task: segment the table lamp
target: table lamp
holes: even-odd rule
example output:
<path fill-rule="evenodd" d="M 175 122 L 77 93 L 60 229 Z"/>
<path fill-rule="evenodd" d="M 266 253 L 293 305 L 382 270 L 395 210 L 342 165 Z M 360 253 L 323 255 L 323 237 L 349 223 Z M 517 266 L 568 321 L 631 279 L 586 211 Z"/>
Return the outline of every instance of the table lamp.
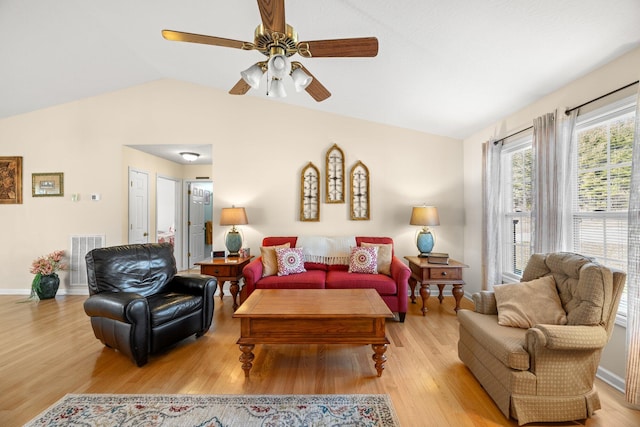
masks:
<path fill-rule="evenodd" d="M 422 228 L 416 237 L 416 244 L 419 251 L 420 252 L 419 257 L 427 257 L 433 249 L 435 241 L 434 235 L 428 227 L 431 226 L 439 225 L 439 215 L 436 207 L 432 206 L 418 206 L 413 207 L 410 222 L 411 225 L 417 225 L 422 226 Z"/>
<path fill-rule="evenodd" d="M 232 206 L 231 208 L 222 208 L 220 220 L 220 226 L 226 226 L 231 225 L 232 227 L 230 231 L 228 231 L 225 237 L 225 244 L 228 251 L 228 257 L 239 257 L 239 251 L 242 246 L 242 237 L 240 233 L 236 228 L 236 225 L 244 225 L 248 224 L 245 208 Z"/>

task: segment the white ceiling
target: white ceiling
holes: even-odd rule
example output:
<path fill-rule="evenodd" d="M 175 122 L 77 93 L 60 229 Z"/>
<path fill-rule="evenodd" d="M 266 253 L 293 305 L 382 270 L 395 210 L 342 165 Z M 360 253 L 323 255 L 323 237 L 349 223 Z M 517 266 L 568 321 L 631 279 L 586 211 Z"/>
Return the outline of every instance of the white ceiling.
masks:
<path fill-rule="evenodd" d="M 308 94 L 289 91 L 289 96 L 280 102 L 461 139 L 640 45 L 640 1 L 636 0 L 303 0 L 285 0 L 287 22 L 297 30 L 300 40 L 376 36 L 379 40 L 379 55 L 374 58 L 297 58 L 334 94 L 323 103 L 316 103 Z M 195 44 L 164 41 L 160 34 L 163 28 L 253 42 L 253 31 L 261 20 L 255 0 L 0 0 L 0 118 L 7 117 L 164 78 L 178 79 L 228 91 L 239 79 L 239 71 L 264 58 L 259 52 Z M 255 89 L 243 96 L 266 96 Z"/>

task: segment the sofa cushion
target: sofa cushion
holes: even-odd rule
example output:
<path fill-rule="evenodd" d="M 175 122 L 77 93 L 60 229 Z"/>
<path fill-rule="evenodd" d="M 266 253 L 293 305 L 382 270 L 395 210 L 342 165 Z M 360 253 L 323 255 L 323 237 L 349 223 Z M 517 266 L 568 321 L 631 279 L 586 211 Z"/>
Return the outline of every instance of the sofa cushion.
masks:
<path fill-rule="evenodd" d="M 304 263 L 304 256 L 302 248 L 276 248 L 276 253 L 278 268 L 278 276 L 286 276 L 292 274 L 296 274 L 305 272 Z"/>
<path fill-rule="evenodd" d="M 528 329 L 537 324 L 550 324 L 563 325 L 567 323 L 567 318 L 558 294 L 553 276 L 546 276 L 527 282 L 493 286 L 497 305 L 498 317 L 498 323 L 503 326 L 508 326 Z"/>
<path fill-rule="evenodd" d="M 355 274 L 344 271 L 331 270 L 327 272 L 326 281 L 326 289 L 375 289 L 381 295 L 397 295 L 397 287 L 396 283 L 392 278 L 385 275 L 375 274 Z"/>
<path fill-rule="evenodd" d="M 349 259 L 349 273 L 377 274 L 377 257 L 378 247 L 351 247 Z"/>
<path fill-rule="evenodd" d="M 325 271 L 319 270 L 309 270 L 307 272 L 285 276 L 271 276 L 260 279 L 255 285 L 256 289 L 321 289 L 325 288 L 325 283 L 326 275 Z"/>
<path fill-rule="evenodd" d="M 462 309 L 457 312 L 457 316 L 461 327 L 466 329 L 478 342 L 483 343 L 483 347 L 488 351 L 503 364 L 513 369 L 525 371 L 529 369 L 530 363 L 530 357 L 525 348 L 527 329 L 516 328 L 501 326 L 498 323 L 497 315 L 488 315 L 479 313 L 469 310 Z"/>
<path fill-rule="evenodd" d="M 285 244 L 273 246 L 263 246 L 260 248 L 261 252 L 261 258 L 263 266 L 262 277 L 270 276 L 278 274 L 278 268 L 276 252 L 276 248 L 289 248 L 291 243 L 287 242 Z"/>
<path fill-rule="evenodd" d="M 392 257 L 393 245 L 389 243 L 386 244 L 382 243 L 374 243 L 362 242 L 361 245 L 363 247 L 378 247 L 377 260 L 377 272 L 381 274 L 391 275 L 391 263 Z"/>

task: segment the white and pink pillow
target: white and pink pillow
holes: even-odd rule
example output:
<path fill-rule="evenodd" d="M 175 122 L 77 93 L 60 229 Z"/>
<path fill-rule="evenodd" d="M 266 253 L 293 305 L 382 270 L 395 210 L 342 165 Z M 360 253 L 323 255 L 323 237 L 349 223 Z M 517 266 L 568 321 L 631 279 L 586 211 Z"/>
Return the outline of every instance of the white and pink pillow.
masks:
<path fill-rule="evenodd" d="M 351 247 L 350 254 L 349 269 L 349 273 L 354 273 L 377 274 L 377 257 L 378 247 L 373 246 L 371 247 Z"/>
<path fill-rule="evenodd" d="M 302 248 L 275 248 L 278 268 L 278 276 L 283 276 L 306 272 L 304 265 L 304 256 Z"/>

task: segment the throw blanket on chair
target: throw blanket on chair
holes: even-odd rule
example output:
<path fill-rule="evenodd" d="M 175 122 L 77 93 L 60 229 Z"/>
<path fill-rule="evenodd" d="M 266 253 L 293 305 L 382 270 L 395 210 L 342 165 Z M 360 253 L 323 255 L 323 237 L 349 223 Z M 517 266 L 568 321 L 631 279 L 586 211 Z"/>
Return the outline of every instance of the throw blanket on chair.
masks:
<path fill-rule="evenodd" d="M 338 264 L 349 265 L 350 248 L 356 246 L 355 236 L 332 237 L 316 236 L 299 236 L 296 243 L 296 247 L 302 248 L 306 262 L 322 263 L 329 265 L 334 265 Z"/>

